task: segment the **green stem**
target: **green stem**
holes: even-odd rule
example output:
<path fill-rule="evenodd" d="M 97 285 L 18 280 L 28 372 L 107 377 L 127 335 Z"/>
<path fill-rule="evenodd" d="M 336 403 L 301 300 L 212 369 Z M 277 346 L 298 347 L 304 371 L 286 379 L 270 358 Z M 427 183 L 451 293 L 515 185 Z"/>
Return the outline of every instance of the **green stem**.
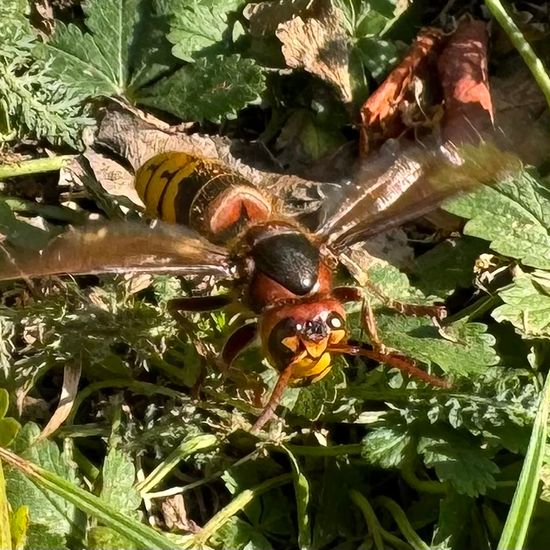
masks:
<path fill-rule="evenodd" d="M 514 46 L 520 54 L 534 77 L 539 87 L 545 96 L 549 106 L 550 104 L 550 79 L 546 70 L 542 62 L 537 56 L 525 38 L 520 30 L 506 11 L 500 1 L 496 0 L 484 0 L 487 7 L 503 29 Z"/>
<path fill-rule="evenodd" d="M 403 536 L 414 550 L 429 550 L 429 548 L 413 529 L 404 512 L 400 506 L 393 500 L 385 496 L 380 496 L 375 500 L 375 504 L 379 505 L 387 509 L 394 520 Z"/>
<path fill-rule="evenodd" d="M 274 478 L 267 480 L 253 488 L 244 490 L 240 493 L 226 506 L 211 518 L 198 534 L 190 542 L 191 546 L 184 546 L 187 548 L 198 548 L 206 544 L 209 538 L 229 520 L 233 516 L 244 509 L 253 499 L 270 490 L 292 481 L 292 474 L 283 474 Z"/>
<path fill-rule="evenodd" d="M 375 546 L 377 550 L 383 550 L 385 549 L 381 532 L 381 527 L 370 503 L 362 494 L 355 490 L 350 490 L 350 496 L 352 500 L 360 509 L 364 517 L 369 532 L 372 536 Z"/>
<path fill-rule="evenodd" d="M 289 444 L 284 446 L 296 456 L 327 457 L 334 457 L 350 455 L 357 455 L 361 454 L 363 448 L 363 444 L 357 444 L 337 445 L 324 447 L 322 446 L 302 446 Z M 274 446 L 273 449 L 279 452 L 286 452 L 283 448 L 278 446 Z"/>
<path fill-rule="evenodd" d="M 401 475 L 404 481 L 411 487 L 421 493 L 426 493 L 444 495 L 447 493 L 446 485 L 440 482 L 427 480 L 421 480 L 417 477 L 410 464 L 407 464 L 401 468 Z"/>
<path fill-rule="evenodd" d="M 64 155 L 62 156 L 50 157 L 26 160 L 17 163 L 0 165 L 0 180 L 13 177 L 46 172 L 59 170 L 68 164 L 74 158 L 74 155 Z"/>
<path fill-rule="evenodd" d="M 186 439 L 163 461 L 141 482 L 136 485 L 136 489 L 143 495 L 149 492 L 154 487 L 160 483 L 178 464 L 189 456 L 197 452 L 203 451 L 211 448 L 217 444 L 217 438 L 213 435 L 209 434 L 206 434 Z"/>

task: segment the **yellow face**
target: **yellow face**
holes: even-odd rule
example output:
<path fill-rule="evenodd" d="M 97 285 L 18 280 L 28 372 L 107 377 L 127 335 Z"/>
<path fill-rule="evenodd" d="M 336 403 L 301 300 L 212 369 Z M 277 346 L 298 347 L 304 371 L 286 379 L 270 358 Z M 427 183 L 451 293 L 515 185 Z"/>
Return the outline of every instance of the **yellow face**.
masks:
<path fill-rule="evenodd" d="M 331 361 L 330 346 L 343 341 L 346 337 L 345 321 L 340 312 L 332 311 L 322 311 L 315 318 L 300 322 L 291 317 L 284 318 L 274 327 L 269 336 L 268 347 L 268 355 L 277 368 L 283 369 L 291 365 L 292 371 L 292 379 L 308 378 L 317 381 L 327 374 L 331 367 Z"/>

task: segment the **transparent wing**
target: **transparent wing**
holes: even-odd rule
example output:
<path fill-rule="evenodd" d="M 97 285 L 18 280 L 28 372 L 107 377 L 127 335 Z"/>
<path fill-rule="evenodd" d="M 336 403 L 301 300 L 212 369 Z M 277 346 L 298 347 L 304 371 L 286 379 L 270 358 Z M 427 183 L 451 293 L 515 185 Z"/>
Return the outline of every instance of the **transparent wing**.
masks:
<path fill-rule="evenodd" d="M 221 279 L 229 279 L 235 277 L 226 250 L 215 246 L 203 239 L 195 232 L 182 226 L 159 223 L 152 227 L 142 223 L 114 222 L 101 225 L 93 225 L 64 233 L 56 238 L 41 252 L 22 250 L 13 251 L 6 247 L 0 248 L 0 280 L 63 274 L 86 274 L 147 272 L 156 273 L 170 273 L 184 275 L 212 275 Z"/>
<path fill-rule="evenodd" d="M 386 148 L 366 161 L 353 181 L 339 189 L 340 197 L 330 197 L 321 218 L 321 222 L 315 233 L 335 252 L 339 252 L 345 247 L 433 211 L 446 199 L 461 192 L 468 192 L 483 184 L 490 184 L 502 179 L 503 174 L 521 169 L 521 162 L 517 156 L 500 150 L 490 142 L 485 141 L 477 145 L 464 145 L 457 147 L 450 143 L 437 147 L 429 147 L 417 143 L 411 144 L 399 151 Z"/>

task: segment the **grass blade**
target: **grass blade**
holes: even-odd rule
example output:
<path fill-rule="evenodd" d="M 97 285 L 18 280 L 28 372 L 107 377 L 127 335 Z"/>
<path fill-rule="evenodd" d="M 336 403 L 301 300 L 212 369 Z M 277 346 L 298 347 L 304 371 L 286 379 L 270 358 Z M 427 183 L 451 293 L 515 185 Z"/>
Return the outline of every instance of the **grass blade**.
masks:
<path fill-rule="evenodd" d="M 547 421 L 550 408 L 550 376 L 547 376 L 534 424 L 526 456 L 509 512 L 498 546 L 496 550 L 508 550 L 512 548 L 524 548 L 529 525 L 535 506 L 544 454 L 547 435 Z"/>

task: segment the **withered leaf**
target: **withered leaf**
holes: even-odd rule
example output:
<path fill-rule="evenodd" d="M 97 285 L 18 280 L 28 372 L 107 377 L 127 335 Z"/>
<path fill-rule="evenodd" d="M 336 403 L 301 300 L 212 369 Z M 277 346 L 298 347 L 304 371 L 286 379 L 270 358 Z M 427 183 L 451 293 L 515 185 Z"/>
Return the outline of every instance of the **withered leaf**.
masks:
<path fill-rule="evenodd" d="M 342 13 L 336 9 L 329 9 L 318 16 L 305 19 L 297 17 L 278 26 L 276 35 L 283 44 L 282 51 L 288 66 L 294 68 L 302 68 L 308 72 L 335 86 L 338 90 L 343 102 L 350 103 L 352 99 L 349 64 L 350 43 L 342 24 Z"/>

